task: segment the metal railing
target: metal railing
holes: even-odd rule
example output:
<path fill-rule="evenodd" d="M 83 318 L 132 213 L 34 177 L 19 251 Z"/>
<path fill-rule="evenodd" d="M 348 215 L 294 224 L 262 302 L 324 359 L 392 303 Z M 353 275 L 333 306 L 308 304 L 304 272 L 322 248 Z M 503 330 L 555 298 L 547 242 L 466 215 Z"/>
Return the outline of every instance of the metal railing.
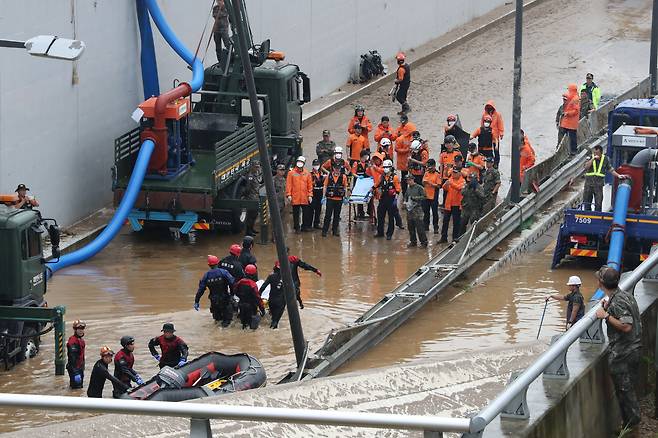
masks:
<path fill-rule="evenodd" d="M 542 374 L 548 374 L 554 378 L 568 378 L 568 373 L 552 373 L 557 362 L 566 360 L 566 352 L 577 339 L 588 340 L 587 332 L 594 326 L 601 326 L 601 321 L 594 316 L 601 303 L 595 303 L 580 321 L 575 324 L 545 351 L 537 360 L 521 373 L 490 403 L 472 418 L 461 418 L 364 412 L 244 406 L 233 406 L 210 404 L 82 398 L 76 397 L 36 395 L 30 394 L 0 394 L 0 405 L 15 408 L 40 409 L 64 411 L 186 418 L 190 418 L 190 437 L 207 438 L 212 436 L 210 419 L 297 424 L 306 424 L 423 431 L 425 437 L 441 437 L 444 432 L 463 433 L 462 437 L 481 437 L 484 430 L 500 413 L 509 418 L 527 418 L 528 413 L 525 395 L 530 384 Z M 633 271 L 621 279 L 619 287 L 625 290 L 633 290 L 636 284 L 658 264 L 658 250 L 654 252 Z M 519 414 L 519 405 L 523 405 L 523 413 Z M 567 370 L 565 361 L 562 368 Z"/>

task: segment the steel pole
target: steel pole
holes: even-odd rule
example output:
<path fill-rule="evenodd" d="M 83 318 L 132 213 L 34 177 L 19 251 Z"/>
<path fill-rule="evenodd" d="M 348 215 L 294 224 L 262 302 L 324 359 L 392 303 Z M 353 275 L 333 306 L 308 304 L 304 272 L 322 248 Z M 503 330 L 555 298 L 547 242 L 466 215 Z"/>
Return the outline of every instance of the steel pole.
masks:
<path fill-rule="evenodd" d="M 53 321 L 54 326 L 55 348 L 55 375 L 64 375 L 66 360 L 64 350 L 64 344 L 65 342 L 64 338 L 65 330 L 64 315 L 66 310 L 64 306 L 57 306 L 53 309 L 55 313 Z"/>
<path fill-rule="evenodd" d="M 653 0 L 653 10 L 651 14 L 651 52 L 649 55 L 649 75 L 651 78 L 651 94 L 655 96 L 658 92 L 658 78 L 655 76 L 658 76 L 658 0 Z M 657 405 L 656 409 L 658 409 Z"/>
<path fill-rule="evenodd" d="M 258 101 L 252 67 L 248 50 L 244 25 L 246 18 L 242 16 L 241 1 L 236 0 L 232 2 L 234 14 L 237 19 L 235 29 L 238 30 L 236 37 L 240 51 L 239 56 L 243 67 L 246 86 L 249 96 L 259 153 L 270 211 L 274 236 L 283 282 L 296 359 L 298 367 L 303 365 L 303 360 L 306 346 L 301 321 L 297 304 L 296 297 L 281 218 L 276 197 L 272 174 Z"/>
<path fill-rule="evenodd" d="M 522 30 L 523 8 L 523 0 L 516 0 L 515 29 L 514 70 L 513 99 L 512 130 L 511 176 L 511 188 L 510 195 L 511 202 L 516 203 L 520 202 L 520 148 L 523 142 L 520 131 L 521 127 L 521 87 L 522 65 Z"/>

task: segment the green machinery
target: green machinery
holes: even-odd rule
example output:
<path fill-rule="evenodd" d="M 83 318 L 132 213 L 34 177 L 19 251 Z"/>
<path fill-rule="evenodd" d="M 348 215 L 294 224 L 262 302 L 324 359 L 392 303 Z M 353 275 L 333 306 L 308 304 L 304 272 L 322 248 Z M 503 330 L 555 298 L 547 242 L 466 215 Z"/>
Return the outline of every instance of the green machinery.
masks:
<path fill-rule="evenodd" d="M 49 234 L 53 250 L 53 257 L 59 258 L 59 232 L 56 222 L 51 219 L 43 219 L 37 210 L 17 209 L 0 204 L 0 276 L 1 280 L 0 285 L 0 360 L 7 369 L 16 364 L 37 354 L 39 350 L 40 336 L 55 328 L 55 369 L 57 375 L 63 375 L 65 366 L 64 339 L 64 318 L 65 309 L 62 305 L 49 309 L 45 300 L 47 273 L 46 262 L 43 256 L 41 235 L 45 230 Z M 44 330 L 47 323 L 52 325 Z"/>
<path fill-rule="evenodd" d="M 297 65 L 285 62 L 283 53 L 270 50 L 269 39 L 256 46 L 253 41 L 249 24 L 246 20 L 235 20 L 230 0 L 225 1 L 229 13 L 234 43 L 223 51 L 221 61 L 205 69 L 203 89 L 191 96 L 191 112 L 180 118 L 185 102 L 181 100 L 167 121 L 169 152 L 166 170 L 147 172 L 136 202 L 127 219 L 134 231 L 139 231 L 145 226 L 167 226 L 177 235 L 189 233 L 194 230 L 210 230 L 216 228 L 227 228 L 237 233 L 243 227 L 246 210 L 258 210 L 261 215 L 261 226 L 268 224 L 266 199 L 262 190 L 260 200 L 248 200 L 243 198 L 244 178 L 251 161 L 258 158 L 258 147 L 240 57 L 248 56 L 253 66 L 259 101 L 272 163 L 290 165 L 301 152 L 302 138 L 301 133 L 302 105 L 310 100 L 310 81 Z M 140 145 L 140 133 L 151 128 L 153 120 L 147 116 L 142 118 L 140 127 L 121 136 L 115 142 L 115 165 L 113 169 L 113 185 L 115 206 L 119 204 L 125 192 Z M 234 38 L 238 31 L 248 35 L 249 53 L 241 54 Z"/>

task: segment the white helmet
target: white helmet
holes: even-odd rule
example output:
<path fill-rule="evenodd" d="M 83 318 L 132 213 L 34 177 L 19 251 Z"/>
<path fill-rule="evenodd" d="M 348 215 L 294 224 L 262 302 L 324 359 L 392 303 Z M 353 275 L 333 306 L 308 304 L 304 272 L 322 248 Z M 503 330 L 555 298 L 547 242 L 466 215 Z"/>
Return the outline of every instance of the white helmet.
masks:
<path fill-rule="evenodd" d="M 411 148 L 415 150 L 419 149 L 421 146 L 421 142 L 418 140 L 413 140 L 411 144 Z"/>
<path fill-rule="evenodd" d="M 297 158 L 297 162 L 301 162 L 304 163 L 306 162 L 306 158 L 304 156 L 300 156 Z"/>
<path fill-rule="evenodd" d="M 334 150 L 334 153 L 343 153 L 343 148 L 340 146 L 336 146 Z"/>
<path fill-rule="evenodd" d="M 579 286 L 582 284 L 581 279 L 577 276 L 570 276 L 567 283 L 568 286 L 575 285 L 575 286 Z"/>
<path fill-rule="evenodd" d="M 383 147 L 389 147 L 391 144 L 391 140 L 388 138 L 385 137 L 380 140 L 380 145 Z"/>
<path fill-rule="evenodd" d="M 388 167 L 392 167 L 393 165 L 392 161 L 387 159 L 383 161 L 383 166 L 384 168 Z"/>

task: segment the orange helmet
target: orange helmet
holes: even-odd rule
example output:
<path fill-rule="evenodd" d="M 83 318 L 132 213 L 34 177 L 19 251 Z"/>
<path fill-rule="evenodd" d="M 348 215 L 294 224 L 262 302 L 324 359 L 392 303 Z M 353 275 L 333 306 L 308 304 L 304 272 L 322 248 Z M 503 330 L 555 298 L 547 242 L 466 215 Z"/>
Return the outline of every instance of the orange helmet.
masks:
<path fill-rule="evenodd" d="M 492 117 L 488 115 L 486 115 L 483 117 L 483 121 L 486 122 L 492 122 Z"/>
<path fill-rule="evenodd" d="M 236 244 L 234 244 L 230 246 L 229 253 L 234 256 L 239 256 L 241 252 L 241 248 L 240 245 Z"/>
<path fill-rule="evenodd" d="M 79 320 L 75 320 L 72 326 L 74 330 L 77 329 L 85 329 L 86 327 L 86 323 L 83 321 Z"/>
<path fill-rule="evenodd" d="M 219 264 L 219 260 L 217 256 L 212 255 L 208 255 L 207 258 L 207 262 L 209 266 L 214 266 Z"/>
<path fill-rule="evenodd" d="M 105 345 L 106 346 L 102 346 L 100 350 L 100 356 L 110 355 L 114 355 L 114 353 L 110 348 L 109 346 Z"/>
<path fill-rule="evenodd" d="M 402 52 L 398 52 L 396 56 L 396 59 L 399 63 L 400 61 L 404 62 L 406 58 L 405 54 Z"/>
<path fill-rule="evenodd" d="M 245 268 L 244 271 L 246 275 L 255 275 L 257 272 L 257 268 L 256 266 L 252 264 L 248 264 Z"/>

